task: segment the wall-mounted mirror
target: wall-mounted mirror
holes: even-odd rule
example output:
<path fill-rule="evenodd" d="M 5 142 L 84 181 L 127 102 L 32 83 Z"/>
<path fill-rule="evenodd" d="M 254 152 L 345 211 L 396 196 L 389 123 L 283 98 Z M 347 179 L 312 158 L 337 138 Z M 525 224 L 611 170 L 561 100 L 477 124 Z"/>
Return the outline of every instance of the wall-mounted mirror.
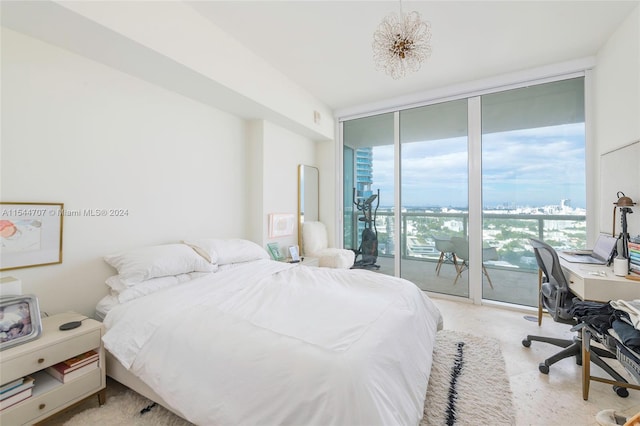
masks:
<path fill-rule="evenodd" d="M 319 170 L 315 167 L 304 165 L 298 165 L 298 187 L 299 191 L 298 198 L 298 238 L 299 246 L 302 247 L 302 226 L 305 221 L 319 221 Z"/>

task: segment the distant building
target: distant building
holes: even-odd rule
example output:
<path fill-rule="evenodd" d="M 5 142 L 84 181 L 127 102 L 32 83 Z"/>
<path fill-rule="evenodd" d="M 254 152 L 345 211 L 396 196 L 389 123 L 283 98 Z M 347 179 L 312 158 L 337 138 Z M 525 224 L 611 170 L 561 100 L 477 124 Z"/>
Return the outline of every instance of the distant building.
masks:
<path fill-rule="evenodd" d="M 373 194 L 372 188 L 373 180 L 373 149 L 370 147 L 366 148 L 360 148 L 355 150 L 355 174 L 356 198 L 366 199 Z"/>

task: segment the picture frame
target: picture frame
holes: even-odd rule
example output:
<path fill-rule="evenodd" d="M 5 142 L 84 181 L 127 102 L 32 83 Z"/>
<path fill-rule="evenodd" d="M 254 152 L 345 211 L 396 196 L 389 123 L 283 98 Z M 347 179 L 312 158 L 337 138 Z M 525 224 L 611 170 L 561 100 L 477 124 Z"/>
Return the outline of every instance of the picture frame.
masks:
<path fill-rule="evenodd" d="M 35 295 L 19 295 L 15 296 L 4 296 L 0 297 L 0 351 L 36 339 L 42 334 L 42 329 L 38 299 Z"/>
<path fill-rule="evenodd" d="M 291 258 L 291 262 L 299 262 L 300 260 L 298 246 L 290 246 L 289 249 L 290 256 Z"/>
<path fill-rule="evenodd" d="M 57 264 L 62 263 L 62 252 L 64 203 L 14 202 L 0 202 L 0 271 L 38 266 Z"/>
<path fill-rule="evenodd" d="M 269 214 L 269 237 L 274 238 L 292 235 L 294 230 L 296 220 L 294 214 L 290 214 L 286 213 L 282 214 L 278 213 L 279 214 Z"/>
<path fill-rule="evenodd" d="M 280 249 L 278 243 L 272 242 L 273 243 L 268 243 L 267 246 L 269 252 L 272 258 L 277 261 L 280 261 L 284 259 L 284 256 L 281 254 Z"/>

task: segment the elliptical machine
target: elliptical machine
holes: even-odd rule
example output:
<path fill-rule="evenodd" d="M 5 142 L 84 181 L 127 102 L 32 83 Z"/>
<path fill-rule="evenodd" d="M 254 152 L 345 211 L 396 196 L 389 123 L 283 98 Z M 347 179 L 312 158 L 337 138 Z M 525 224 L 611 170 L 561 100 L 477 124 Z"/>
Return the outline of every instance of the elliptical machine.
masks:
<path fill-rule="evenodd" d="M 363 217 L 357 219 L 365 223 L 365 227 L 362 233 L 362 240 L 358 249 L 354 250 L 356 259 L 351 269 L 378 269 L 381 267 L 376 264 L 378 253 L 378 236 L 376 222 L 377 210 L 380 202 L 379 195 L 380 191 L 377 189 L 377 194 L 373 194 L 365 200 L 356 200 L 356 190 L 354 187 L 353 192 L 353 202 L 358 210 L 363 212 Z M 374 210 L 372 203 L 377 200 L 377 203 Z M 357 260 L 360 255 L 361 259 Z"/>

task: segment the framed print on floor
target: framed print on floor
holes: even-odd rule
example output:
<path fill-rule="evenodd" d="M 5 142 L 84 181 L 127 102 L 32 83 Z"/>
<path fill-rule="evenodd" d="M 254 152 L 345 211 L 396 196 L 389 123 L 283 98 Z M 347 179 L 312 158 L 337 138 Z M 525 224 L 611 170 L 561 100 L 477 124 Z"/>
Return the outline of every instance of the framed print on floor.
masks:
<path fill-rule="evenodd" d="M 62 262 L 63 209 L 63 203 L 0 202 L 0 271 L 37 266 L 57 264 Z"/>

